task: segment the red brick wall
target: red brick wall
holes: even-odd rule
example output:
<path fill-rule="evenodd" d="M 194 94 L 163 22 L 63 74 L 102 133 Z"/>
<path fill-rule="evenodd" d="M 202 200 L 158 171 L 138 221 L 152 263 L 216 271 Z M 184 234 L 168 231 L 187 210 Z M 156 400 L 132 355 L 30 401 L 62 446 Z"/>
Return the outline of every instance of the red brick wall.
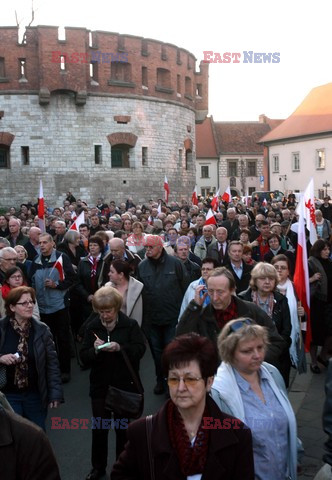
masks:
<path fill-rule="evenodd" d="M 93 48 L 89 47 L 89 31 L 83 28 L 66 28 L 66 41 L 58 41 L 58 28 L 49 26 L 28 27 L 26 34 L 26 44 L 18 44 L 18 32 L 16 27 L 0 27 L 0 56 L 5 58 L 6 79 L 0 79 L 0 91 L 37 91 L 41 88 L 46 88 L 51 92 L 57 90 L 71 90 L 75 92 L 82 91 L 107 94 L 146 95 L 162 99 L 176 101 L 198 110 L 208 110 L 208 64 L 200 64 L 200 71 L 195 72 L 195 57 L 189 52 L 181 48 L 150 39 L 144 39 L 147 49 L 147 55 L 142 55 L 142 38 L 128 35 L 121 35 L 123 52 L 118 52 L 119 34 L 100 31 L 92 32 Z M 89 66 L 91 54 L 98 52 L 115 54 L 120 53 L 125 55 L 131 65 L 131 86 L 109 84 L 111 73 L 110 63 L 98 63 L 98 85 L 91 85 Z M 157 68 L 163 68 L 169 70 L 171 79 L 169 92 L 156 90 L 157 82 Z M 54 51 L 73 60 L 72 54 L 77 53 L 77 62 L 67 62 L 65 72 L 61 72 L 59 63 L 55 63 L 57 55 Z M 26 77 L 29 82 L 19 82 L 19 58 L 26 58 Z M 142 66 L 147 67 L 148 81 L 148 90 L 142 89 Z M 185 97 L 185 77 L 190 77 L 192 85 L 191 95 Z M 181 75 L 181 97 L 177 97 L 177 75 Z M 196 99 L 196 84 L 201 84 L 202 98 Z"/>

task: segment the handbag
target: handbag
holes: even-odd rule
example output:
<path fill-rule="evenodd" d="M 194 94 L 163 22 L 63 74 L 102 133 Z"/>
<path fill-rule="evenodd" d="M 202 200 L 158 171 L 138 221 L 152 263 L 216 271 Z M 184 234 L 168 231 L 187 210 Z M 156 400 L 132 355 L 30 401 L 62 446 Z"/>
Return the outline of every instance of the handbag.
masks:
<path fill-rule="evenodd" d="M 115 415 L 125 418 L 137 419 L 141 417 L 144 407 L 144 390 L 141 382 L 134 370 L 125 351 L 121 349 L 121 352 L 137 389 L 137 393 L 124 390 L 109 385 L 105 401 L 105 408 L 114 412 Z"/>
<path fill-rule="evenodd" d="M 7 381 L 7 377 L 6 366 L 4 365 L 0 365 L 0 390 L 4 388 L 6 385 Z"/>

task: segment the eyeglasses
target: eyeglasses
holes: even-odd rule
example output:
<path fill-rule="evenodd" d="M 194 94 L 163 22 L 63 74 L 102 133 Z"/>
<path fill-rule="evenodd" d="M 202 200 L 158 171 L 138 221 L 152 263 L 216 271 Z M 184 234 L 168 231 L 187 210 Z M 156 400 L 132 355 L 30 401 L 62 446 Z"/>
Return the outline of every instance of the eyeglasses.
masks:
<path fill-rule="evenodd" d="M 172 387 L 178 387 L 180 383 L 181 379 L 183 381 L 187 388 L 188 387 L 195 387 L 199 381 L 203 379 L 203 377 L 169 377 L 166 379 L 169 386 Z"/>
<path fill-rule="evenodd" d="M 6 258 L 2 257 L 2 260 L 9 262 L 15 262 L 17 261 L 17 257 L 13 258 Z"/>
<path fill-rule="evenodd" d="M 275 269 L 278 270 L 288 270 L 288 267 L 284 266 L 278 266 L 274 265 Z"/>
<path fill-rule="evenodd" d="M 246 325 L 252 325 L 253 323 L 250 319 L 246 318 L 247 319 L 239 320 L 230 325 L 230 329 L 228 333 L 228 335 L 229 335 L 236 332 L 242 328 Z"/>
<path fill-rule="evenodd" d="M 18 302 L 17 301 L 16 305 L 22 305 L 23 307 L 27 307 L 31 305 L 34 305 L 35 303 L 36 302 L 32 300 L 28 300 L 30 301 Z"/>
<path fill-rule="evenodd" d="M 22 279 L 23 278 L 22 275 L 13 275 L 8 278 L 12 279 Z"/>

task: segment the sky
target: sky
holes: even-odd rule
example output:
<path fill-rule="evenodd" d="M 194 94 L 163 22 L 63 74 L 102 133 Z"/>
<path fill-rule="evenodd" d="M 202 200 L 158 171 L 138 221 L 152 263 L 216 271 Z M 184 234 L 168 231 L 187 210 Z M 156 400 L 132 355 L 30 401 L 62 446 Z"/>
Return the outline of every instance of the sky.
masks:
<path fill-rule="evenodd" d="M 332 2 L 328 0 L 318 0 L 314 3 L 307 0 L 281 0 L 277 1 L 257 0 L 234 0 L 225 2 L 221 0 L 169 0 L 162 2 L 147 0 L 135 0 L 117 1 L 95 0 L 85 3 L 75 0 L 34 0 L 35 17 L 32 25 L 78 26 L 93 30 L 103 30 L 152 38 L 182 47 L 193 53 L 197 59 L 196 70 L 204 56 L 204 51 L 219 53 L 222 60 L 224 53 L 240 53 L 232 58 L 238 58 L 239 63 L 211 63 L 209 67 L 209 113 L 217 121 L 257 121 L 260 114 L 265 114 L 271 118 L 286 118 L 295 110 L 312 88 L 332 81 L 330 25 L 332 13 Z M 15 10 L 21 28 L 31 21 L 31 0 L 12 0 L 1 13 L 0 26 L 16 25 Z M 244 63 L 245 53 L 251 51 L 255 53 L 277 53 L 280 61 L 276 63 Z"/>

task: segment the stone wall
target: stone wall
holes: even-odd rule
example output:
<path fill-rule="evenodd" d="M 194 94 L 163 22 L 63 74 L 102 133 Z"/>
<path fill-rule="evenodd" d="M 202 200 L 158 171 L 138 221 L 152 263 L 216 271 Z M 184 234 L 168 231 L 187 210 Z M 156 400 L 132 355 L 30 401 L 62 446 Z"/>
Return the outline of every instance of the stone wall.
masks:
<path fill-rule="evenodd" d="M 133 194 L 135 201 L 146 201 L 150 198 L 163 197 L 164 174 L 167 175 L 171 191 L 170 200 L 183 196 L 190 197 L 195 181 L 195 112 L 190 108 L 155 99 L 128 98 L 89 96 L 84 107 L 75 106 L 73 95 L 62 93 L 51 94 L 50 103 L 46 106 L 39 106 L 38 95 L 5 95 L 0 97 L 2 108 L 8 113 L 0 121 L 0 131 L 13 133 L 14 137 L 10 147 L 10 168 L 0 170 L 2 199 L 0 204 L 9 206 L 15 198 L 16 204 L 37 196 L 39 187 L 39 179 L 43 180 L 45 198 L 52 205 L 60 203 L 69 189 L 75 196 L 94 203 L 99 196 L 120 201 Z M 110 136 L 119 133 L 138 137 L 135 146 L 130 149 L 130 168 L 112 168 Z M 94 144 L 101 145 L 102 151 L 102 164 L 95 164 Z M 29 165 L 23 165 L 21 146 L 29 146 Z M 185 147 L 192 144 L 193 157 L 189 159 L 186 170 Z M 142 165 L 142 147 L 147 147 L 148 156 L 147 165 Z M 127 124 L 117 123 L 118 116 L 131 118 Z M 183 151 L 179 159 L 179 150 Z"/>

